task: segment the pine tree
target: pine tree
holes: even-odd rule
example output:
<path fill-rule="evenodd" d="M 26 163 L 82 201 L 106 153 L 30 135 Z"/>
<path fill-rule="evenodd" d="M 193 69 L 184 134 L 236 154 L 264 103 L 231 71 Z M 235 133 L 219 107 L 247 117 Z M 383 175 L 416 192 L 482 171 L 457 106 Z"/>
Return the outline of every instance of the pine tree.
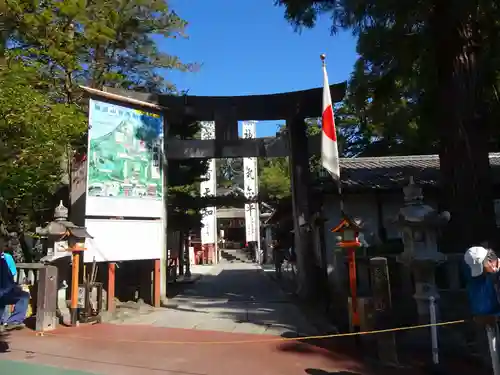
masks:
<path fill-rule="evenodd" d="M 372 1 L 276 0 L 277 4 L 285 6 L 287 18 L 297 26 L 313 27 L 319 14 L 325 13 L 331 16 L 333 32 L 339 28 L 352 30 L 358 37 L 357 49 L 360 56 L 355 77 L 361 85 L 355 85 L 359 108 L 371 107 L 373 118 L 378 114 L 378 124 L 387 129 L 386 135 L 415 134 L 415 144 L 427 144 L 429 149 L 439 149 L 443 189 L 442 200 L 443 207 L 451 212 L 452 220 L 446 228 L 448 250 L 457 251 L 485 239 L 494 239 L 495 221 L 492 198 L 492 185 L 488 155 L 491 135 L 498 137 L 497 115 L 500 109 L 498 97 L 500 65 L 499 21 L 500 9 L 498 2 L 491 0 L 480 1 L 464 0 L 459 2 L 427 0 L 414 2 Z M 394 137 L 391 143 L 397 143 L 402 138 Z"/>
<path fill-rule="evenodd" d="M 100 89 L 104 86 L 109 86 L 154 93 L 165 92 L 176 92 L 175 87 L 164 78 L 170 70 L 190 71 L 196 68 L 196 64 L 185 64 L 177 57 L 161 52 L 154 37 L 172 38 L 185 37 L 184 31 L 187 24 L 171 9 L 165 0 L 78 0 L 33 2 L 26 0 L 6 0 L 8 18 L 15 21 L 16 31 L 11 37 L 10 53 L 22 57 L 24 61 L 36 66 L 48 80 L 48 87 L 57 99 L 67 102 L 78 102 L 82 93 L 77 89 L 80 84 Z"/>
<path fill-rule="evenodd" d="M 165 0 L 78 0 L 33 2 L 26 0 L 6 0 L 8 18 L 16 25 L 8 51 L 9 56 L 18 57 L 39 72 L 45 89 L 56 102 L 75 103 L 84 111 L 87 102 L 79 85 L 100 89 L 105 86 L 158 94 L 178 94 L 174 85 L 165 78 L 170 70 L 178 70 L 187 72 L 196 69 L 196 64 L 184 64 L 179 58 L 160 51 L 157 41 L 161 38 L 184 38 L 187 23 L 176 14 Z M 196 209 L 185 208 L 175 202 L 193 199 L 199 194 L 197 182 L 206 169 L 205 162 L 199 160 L 169 161 L 169 222 L 171 227 L 193 227 L 200 220 Z M 190 140 L 199 130 L 197 123 L 186 120 L 179 123 L 170 125 L 169 136 Z M 85 151 L 86 137 L 82 136 L 80 150 Z"/>
<path fill-rule="evenodd" d="M 207 170 L 207 162 L 199 159 L 187 159 L 183 160 L 168 160 L 168 228 L 174 231 L 178 230 L 186 233 L 190 230 L 200 229 L 201 219 L 200 209 L 208 205 L 203 198 L 200 197 L 200 183 Z M 186 116 L 176 121 L 169 122 L 169 138 L 175 138 L 183 140 L 191 140 L 196 138 L 200 131 L 200 124 L 194 117 Z"/>

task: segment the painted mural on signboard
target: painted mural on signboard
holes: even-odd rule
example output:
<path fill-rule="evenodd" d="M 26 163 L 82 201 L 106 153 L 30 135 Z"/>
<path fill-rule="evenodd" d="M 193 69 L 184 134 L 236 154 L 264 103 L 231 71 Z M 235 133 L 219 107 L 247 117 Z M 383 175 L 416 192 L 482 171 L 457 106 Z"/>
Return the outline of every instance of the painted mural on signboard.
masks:
<path fill-rule="evenodd" d="M 102 197 L 135 198 L 161 200 L 163 195 L 162 186 L 162 175 L 160 166 L 161 150 L 163 138 L 163 118 L 158 114 L 152 113 L 94 100 L 90 100 L 88 172 L 87 197 Z"/>

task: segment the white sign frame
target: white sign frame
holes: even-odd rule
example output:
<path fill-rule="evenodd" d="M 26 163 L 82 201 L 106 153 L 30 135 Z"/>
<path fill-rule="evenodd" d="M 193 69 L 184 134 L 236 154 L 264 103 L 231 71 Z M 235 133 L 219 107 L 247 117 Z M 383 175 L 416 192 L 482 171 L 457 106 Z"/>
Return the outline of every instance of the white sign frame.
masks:
<path fill-rule="evenodd" d="M 128 220 L 106 219 L 86 219 L 86 227 L 88 231 L 94 238 L 92 239 L 86 239 L 86 249 L 84 252 L 84 263 L 94 262 L 113 262 L 134 260 L 161 259 L 163 251 L 163 244 L 164 226 L 162 220 Z"/>

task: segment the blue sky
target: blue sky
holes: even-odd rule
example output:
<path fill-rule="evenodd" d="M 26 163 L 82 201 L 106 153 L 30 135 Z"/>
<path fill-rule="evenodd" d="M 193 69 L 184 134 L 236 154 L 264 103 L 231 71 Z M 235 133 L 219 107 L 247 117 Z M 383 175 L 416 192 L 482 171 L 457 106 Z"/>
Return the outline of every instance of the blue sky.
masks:
<path fill-rule="evenodd" d="M 202 64 L 200 71 L 192 73 L 169 72 L 166 77 L 181 89 L 189 89 L 190 95 L 241 95 L 274 93 L 298 90 L 321 86 L 322 82 L 320 54 L 326 52 L 330 84 L 340 82 L 348 79 L 356 58 L 354 37 L 348 31 L 330 36 L 330 19 L 326 16 L 318 21 L 316 28 L 296 33 L 284 18 L 284 9 L 273 6 L 274 0 L 168 0 L 171 7 L 183 18 L 189 22 L 187 33 L 190 39 L 160 40 L 160 48 L 167 53 L 178 56 L 185 62 L 196 62 Z M 258 122 L 257 137 L 274 135 L 277 129 L 277 122 Z"/>

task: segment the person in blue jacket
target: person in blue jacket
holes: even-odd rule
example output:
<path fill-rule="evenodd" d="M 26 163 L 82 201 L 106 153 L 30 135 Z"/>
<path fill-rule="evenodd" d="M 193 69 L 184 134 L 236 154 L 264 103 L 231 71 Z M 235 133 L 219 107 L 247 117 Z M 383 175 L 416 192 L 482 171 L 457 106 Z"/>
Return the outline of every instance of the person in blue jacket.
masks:
<path fill-rule="evenodd" d="M 0 318 L 2 325 L 7 330 L 20 329 L 24 328 L 24 321 L 29 303 L 29 293 L 23 291 L 19 285 L 15 281 L 15 277 L 17 273 L 15 262 L 11 255 L 2 251 L 0 254 Z M 4 322 L 3 318 L 5 315 L 5 310 L 7 305 L 14 305 L 14 310 Z"/>
<path fill-rule="evenodd" d="M 500 315 L 500 263 L 498 258 L 494 251 L 484 246 L 473 246 L 466 251 L 464 258 L 468 271 L 466 275 L 468 279 L 467 286 L 467 291 L 471 313 L 475 316 L 487 316 Z"/>

